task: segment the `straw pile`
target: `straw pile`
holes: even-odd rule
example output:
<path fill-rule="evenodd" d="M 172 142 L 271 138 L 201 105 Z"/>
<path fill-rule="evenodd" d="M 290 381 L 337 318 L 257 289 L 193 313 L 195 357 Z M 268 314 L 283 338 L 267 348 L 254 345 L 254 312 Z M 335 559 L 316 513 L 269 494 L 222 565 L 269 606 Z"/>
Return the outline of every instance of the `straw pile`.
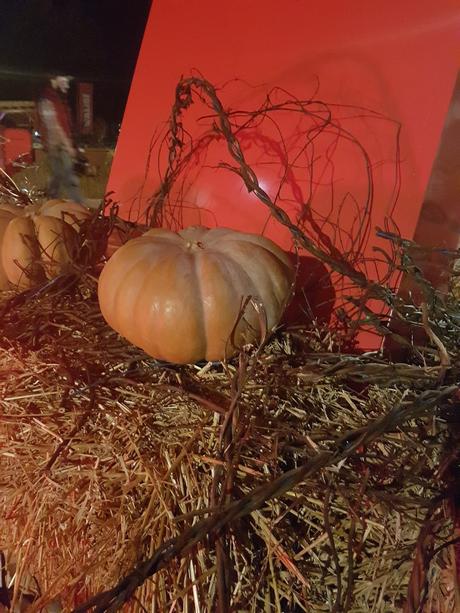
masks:
<path fill-rule="evenodd" d="M 0 548 L 2 556 L 0 603 L 30 604 L 29 610 L 193 612 L 359 612 L 450 613 L 459 610 L 460 523 L 459 416 L 460 319 L 456 300 L 437 294 L 414 264 L 407 242 L 393 236 L 386 283 L 369 281 L 358 259 L 347 259 L 331 244 L 329 251 L 306 226 L 295 222 L 265 193 L 245 159 L 232 121 L 209 83 L 194 77 L 179 84 L 171 124 L 168 171 L 151 203 L 151 225 L 164 214 L 168 193 L 184 164 L 181 114 L 190 106 L 193 88 L 201 87 L 211 101 L 216 132 L 227 141 L 237 171 L 247 187 L 291 233 L 298 245 L 359 289 L 350 300 L 352 307 L 335 328 L 312 323 L 294 329 L 283 327 L 259 347 L 249 347 L 231 363 L 180 367 L 158 363 L 124 341 L 106 326 L 99 311 L 96 292 L 98 262 L 86 260 L 74 272 L 28 292 L 0 297 Z M 361 354 L 351 351 L 353 335 L 362 325 L 399 342 L 407 352 L 399 363 L 380 352 Z M 81 233 L 88 245 L 105 242 L 114 217 L 108 225 L 100 216 Z M 419 292 L 407 298 L 394 293 L 390 281 L 394 272 L 411 276 Z M 367 305 L 370 297 L 389 308 L 404 327 L 396 329 Z M 31 199 L 6 180 L 0 197 L 25 204 Z M 105 251 L 88 249 L 88 255 Z"/>
<path fill-rule="evenodd" d="M 233 523 L 218 541 L 210 535 L 181 558 L 175 559 L 138 590 L 126 610 L 179 611 L 215 611 L 220 567 L 223 563 L 233 611 L 399 611 L 406 600 L 420 530 L 429 518 L 432 550 L 452 538 L 452 525 L 445 507 L 438 500 L 443 488 L 439 466 L 446 437 L 445 411 L 452 389 L 437 388 L 410 417 L 414 400 L 436 388 L 439 366 L 392 365 L 374 356 L 341 355 L 331 334 L 321 329 L 282 331 L 262 351 L 242 356 L 238 364 L 179 367 L 159 365 L 125 342 L 105 325 L 97 307 L 94 279 L 88 276 L 76 283 L 63 278 L 61 286 L 17 304 L 8 303 L 3 318 L 0 360 L 1 548 L 16 567 L 15 596 L 19 598 L 21 585 L 36 597 L 34 610 L 57 599 L 67 611 L 102 589 L 108 589 L 167 540 L 230 501 L 337 446 L 346 451 L 346 433 L 363 427 L 400 407 L 406 414 L 374 442 L 360 446 L 343 460 L 313 472 L 307 479 Z M 429 593 L 426 611 L 455 611 L 453 546 L 441 548 L 429 562 Z M 230 443 L 222 445 L 223 422 L 233 406 Z"/>

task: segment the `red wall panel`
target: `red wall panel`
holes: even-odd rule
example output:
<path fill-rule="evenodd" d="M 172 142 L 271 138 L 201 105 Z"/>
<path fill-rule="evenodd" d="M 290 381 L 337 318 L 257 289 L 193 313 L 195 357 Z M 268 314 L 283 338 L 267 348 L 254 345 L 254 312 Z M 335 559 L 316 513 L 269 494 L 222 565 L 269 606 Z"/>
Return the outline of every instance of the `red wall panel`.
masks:
<path fill-rule="evenodd" d="M 316 76 L 320 81 L 319 97 L 335 103 L 366 106 L 391 116 L 403 124 L 402 158 L 404 183 L 400 209 L 402 229 L 406 235 L 412 233 L 437 146 L 458 66 L 459 10 L 457 0 L 405 0 L 397 2 L 331 0 L 325 4 L 296 0 L 233 0 L 229 3 L 210 0 L 155 0 L 152 6 L 129 98 L 113 165 L 109 187 L 126 206 L 143 183 L 150 141 L 156 128 L 168 119 L 177 80 L 197 68 L 211 82 L 219 84 L 236 77 L 254 84 L 280 85 L 302 98 L 311 94 Z M 248 90 L 243 90 L 244 101 L 235 96 L 228 101 L 234 108 L 240 103 L 248 104 Z M 157 177 L 153 168 L 147 188 L 156 185 Z M 405 215 L 409 201 L 410 214 Z"/>
<path fill-rule="evenodd" d="M 265 93 L 274 86 L 282 87 L 301 99 L 314 95 L 330 103 L 366 107 L 393 119 L 401 124 L 400 152 L 401 190 L 393 218 L 404 236 L 413 237 L 458 70 L 459 50 L 460 12 L 457 0 L 403 0 L 399 1 L 331 0 L 326 3 L 315 3 L 304 0 L 232 0 L 227 2 L 212 0 L 154 0 L 148 21 L 115 154 L 109 185 L 121 205 L 122 214 L 135 216 L 145 207 L 146 199 L 158 185 L 157 150 L 153 149 L 148 173 L 146 169 L 153 135 L 168 121 L 177 81 L 195 70 L 216 85 L 228 84 L 221 90 L 222 100 L 233 108 L 256 108 Z M 215 223 L 257 232 L 264 231 L 288 250 L 291 246 L 290 234 L 274 222 L 267 223 L 267 210 L 247 193 L 239 178 L 231 173 L 204 168 L 194 176 L 195 183 L 186 195 L 187 207 L 184 223 Z M 396 124 L 376 118 L 360 117 L 355 109 L 353 117 L 342 121 L 364 145 L 373 168 L 375 195 L 370 227 L 381 226 L 392 208 L 395 183 L 395 144 Z M 337 202 L 350 191 L 359 200 L 364 198 L 366 187 L 366 170 L 357 150 L 342 144 L 336 152 L 334 176 L 324 175 L 335 186 Z M 280 171 L 264 163 L 276 161 L 276 155 L 262 147 L 254 151 L 254 134 L 245 134 L 248 155 L 267 191 L 275 190 Z M 295 176 L 297 184 L 292 186 L 292 214 L 298 214 L 307 191 L 301 176 Z M 296 121 L 287 118 L 280 120 L 284 135 L 295 151 Z M 224 146 L 218 145 L 199 163 L 216 163 L 225 156 Z M 330 205 L 330 193 L 318 187 L 317 206 L 326 214 Z M 342 226 L 353 233 L 353 207 L 342 211 Z M 196 136 L 202 129 L 194 121 L 193 111 L 186 126 Z M 365 254 L 372 256 L 372 247 L 378 243 L 372 234 Z M 337 107 L 336 113 L 344 118 L 347 113 Z"/>

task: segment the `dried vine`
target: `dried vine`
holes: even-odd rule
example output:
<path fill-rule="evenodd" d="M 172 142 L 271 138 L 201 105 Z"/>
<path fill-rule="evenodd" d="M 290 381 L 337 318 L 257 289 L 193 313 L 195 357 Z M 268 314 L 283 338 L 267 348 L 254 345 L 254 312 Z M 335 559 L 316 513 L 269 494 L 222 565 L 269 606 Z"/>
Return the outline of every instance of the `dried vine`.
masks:
<path fill-rule="evenodd" d="M 222 161 L 220 167 L 239 175 L 249 193 L 253 193 L 269 210 L 273 218 L 289 230 L 296 244 L 327 265 L 334 271 L 350 280 L 365 292 L 366 301 L 375 297 L 393 308 L 404 305 L 398 296 L 380 283 L 370 281 L 366 275 L 351 264 L 330 240 L 323 239 L 326 249 L 319 245 L 302 230 L 302 225 L 293 222 L 283 208 L 275 203 L 261 186 L 256 174 L 247 162 L 238 134 L 231 121 L 232 112 L 225 110 L 214 86 L 207 80 L 197 77 L 190 77 L 180 81 L 176 89 L 175 101 L 173 106 L 168 137 L 168 166 L 159 190 L 152 197 L 149 204 L 149 222 L 151 226 L 162 225 L 165 204 L 168 194 L 196 150 L 208 144 L 210 140 L 222 138 L 232 159 L 236 162 L 235 167 Z M 184 157 L 183 150 L 186 140 L 183 123 L 183 115 L 194 102 L 194 95 L 207 99 L 215 114 L 212 133 L 205 135 L 199 142 L 190 144 L 191 151 Z M 339 127 L 342 138 L 352 141 L 360 150 L 364 159 L 368 175 L 368 193 L 363 213 L 365 223 L 369 223 L 368 214 L 373 195 L 371 162 L 365 149 L 351 133 Z M 256 115 L 288 108 L 292 113 L 310 113 L 314 115 L 314 111 L 308 111 L 307 106 L 314 104 L 326 105 L 317 100 L 287 102 L 282 106 L 265 105 Z M 320 133 L 333 122 L 330 113 L 326 109 L 326 118 L 316 130 Z M 318 227 L 314 226 L 316 238 L 323 236 Z M 362 251 L 364 245 L 361 241 L 357 249 Z M 310 210 L 308 202 L 304 210 Z"/>

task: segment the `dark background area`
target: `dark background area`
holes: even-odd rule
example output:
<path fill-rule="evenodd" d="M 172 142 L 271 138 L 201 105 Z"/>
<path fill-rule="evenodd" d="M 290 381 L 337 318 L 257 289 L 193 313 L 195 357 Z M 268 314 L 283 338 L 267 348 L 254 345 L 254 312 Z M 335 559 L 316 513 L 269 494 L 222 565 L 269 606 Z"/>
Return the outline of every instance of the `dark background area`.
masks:
<path fill-rule="evenodd" d="M 73 76 L 79 80 L 87 80 L 94 83 L 94 117 L 101 117 L 113 128 L 121 121 L 145 26 L 152 0 L 0 0 L 0 100 L 34 100 L 43 85 L 48 72 L 56 70 Z"/>

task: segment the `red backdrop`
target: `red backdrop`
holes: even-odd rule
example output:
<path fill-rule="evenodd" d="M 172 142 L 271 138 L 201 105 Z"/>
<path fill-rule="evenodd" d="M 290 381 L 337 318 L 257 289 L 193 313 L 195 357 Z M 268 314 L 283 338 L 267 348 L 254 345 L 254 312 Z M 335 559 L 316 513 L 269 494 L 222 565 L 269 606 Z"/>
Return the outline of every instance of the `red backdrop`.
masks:
<path fill-rule="evenodd" d="M 225 3 L 212 0 L 156 0 L 152 5 L 118 141 L 109 184 L 124 214 L 136 216 L 144 209 L 147 198 L 159 184 L 158 151 L 150 148 L 153 136 L 168 120 L 178 79 L 197 71 L 214 84 L 225 85 L 220 93 L 224 104 L 236 109 L 255 108 L 272 87 L 278 86 L 301 98 L 315 97 L 341 107 L 331 107 L 339 125 L 356 136 L 368 152 L 375 192 L 372 212 L 368 214 L 371 232 L 365 255 L 370 257 L 377 242 L 372 228 L 383 225 L 394 204 L 397 168 L 401 174 L 400 194 L 393 219 L 404 236 L 413 237 L 458 70 L 460 17 L 457 0 L 404 0 L 397 2 L 355 0 L 314 3 L 303 0 L 234 0 Z M 197 160 L 189 189 L 185 192 L 186 212 L 181 222 L 227 225 L 249 231 L 264 232 L 288 249 L 292 246 L 289 233 L 272 220 L 267 224 L 267 210 L 247 193 L 238 176 L 212 167 L 227 155 L 219 143 L 205 157 Z M 334 165 L 328 166 L 326 153 L 333 141 L 319 144 L 319 173 L 315 185 L 315 208 L 325 216 L 331 213 L 339 220 L 337 204 L 351 194 L 353 198 L 340 212 L 341 228 L 352 236 L 359 211 L 362 215 L 367 183 L 366 166 L 358 149 L 345 142 L 334 149 Z M 248 158 L 257 171 L 262 184 L 272 196 L 279 184 L 279 159 L 267 142 L 273 142 L 275 130 L 268 128 L 259 133 L 242 134 Z M 302 168 L 291 181 L 283 201 L 284 208 L 297 218 L 309 189 Z M 296 137 L 301 131 L 296 119 L 285 117 L 278 120 L 290 153 L 296 153 Z M 366 112 L 360 113 L 356 107 L 365 107 L 401 123 L 400 161 L 397 165 L 396 124 Z M 203 133 L 195 111 L 185 124 L 194 136 Z M 346 250 L 350 246 L 337 240 L 337 247 Z"/>

